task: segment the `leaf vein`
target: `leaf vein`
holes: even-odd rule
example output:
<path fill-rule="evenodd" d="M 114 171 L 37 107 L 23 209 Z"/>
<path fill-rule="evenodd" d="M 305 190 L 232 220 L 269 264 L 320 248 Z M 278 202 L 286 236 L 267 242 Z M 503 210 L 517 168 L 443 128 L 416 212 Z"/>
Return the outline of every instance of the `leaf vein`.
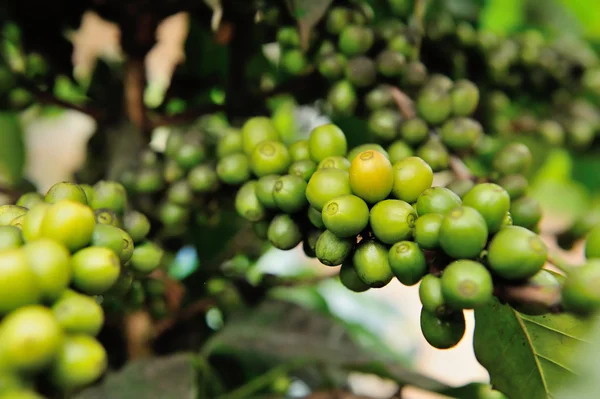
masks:
<path fill-rule="evenodd" d="M 535 352 L 536 356 L 549 362 L 554 364 L 567 371 L 574 375 L 576 375 L 576 373 L 572 370 L 570 369 L 566 366 L 548 357 Z"/>
<path fill-rule="evenodd" d="M 548 326 L 546 325 L 526 317 L 521 316 L 522 319 L 528 322 L 554 332 L 561 335 L 574 340 L 578 341 L 582 343 L 591 344 L 591 342 L 582 339 L 571 335 L 564 332 Z"/>
<path fill-rule="evenodd" d="M 547 394 L 549 391 L 547 382 L 544 374 L 541 372 L 542 368 L 536 352 L 531 338 L 522 318 L 514 311 L 512 311 L 515 318 L 522 329 L 525 336 L 527 342 L 533 355 L 533 357 L 539 371 L 539 376 L 541 380 L 544 390 Z"/>

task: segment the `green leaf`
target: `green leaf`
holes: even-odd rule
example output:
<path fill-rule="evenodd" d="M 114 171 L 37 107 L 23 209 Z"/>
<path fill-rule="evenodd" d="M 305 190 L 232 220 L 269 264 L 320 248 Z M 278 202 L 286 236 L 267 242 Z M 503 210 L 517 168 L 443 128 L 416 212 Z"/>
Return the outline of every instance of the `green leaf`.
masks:
<path fill-rule="evenodd" d="M 197 389 L 195 364 L 193 355 L 184 353 L 167 357 L 153 358 L 133 361 L 118 372 L 110 373 L 100 385 L 85 390 L 74 398 L 79 399 L 101 399 L 105 398 L 120 399 L 142 398 L 147 399 L 195 399 L 197 395 Z"/>
<path fill-rule="evenodd" d="M 292 12 L 292 16 L 296 18 L 298 25 L 302 48 L 307 49 L 310 37 L 310 33 L 313 27 L 320 21 L 331 4 L 334 0 L 287 0 L 288 6 Z"/>
<path fill-rule="evenodd" d="M 300 362 L 304 364 L 325 365 L 339 370 L 356 371 L 374 374 L 391 379 L 401 384 L 408 384 L 432 391 L 441 391 L 449 388 L 444 384 L 415 372 L 405 365 L 399 363 L 395 357 L 388 357 L 381 353 L 375 353 L 362 347 L 352 340 L 344 324 L 332 317 L 318 312 L 312 312 L 296 304 L 273 300 L 267 300 L 258 306 L 253 312 L 234 315 L 224 327 L 206 345 L 202 353 L 206 355 L 229 355 L 257 363 L 261 361 L 282 364 Z"/>
<path fill-rule="evenodd" d="M 8 112 L 0 112 L 0 185 L 6 185 L 11 186 L 17 183 L 21 180 L 23 173 L 25 161 L 25 149 L 23 139 L 21 124 L 16 114 Z"/>
<path fill-rule="evenodd" d="M 480 19 L 480 25 L 481 29 L 503 34 L 510 32 L 518 28 L 523 23 L 525 15 L 524 14 L 525 9 L 523 0 L 489 0 L 481 12 Z"/>
<path fill-rule="evenodd" d="M 600 19 L 600 9 L 596 0 L 579 0 L 575 1 L 571 0 L 558 0 L 577 17 L 584 30 L 584 34 L 589 38 L 597 39 L 600 38 L 600 25 L 598 22 Z"/>
<path fill-rule="evenodd" d="M 533 399 L 555 398 L 563 384 L 571 379 L 578 368 L 577 360 L 574 355 L 585 345 L 589 345 L 588 335 L 593 325 L 589 320 L 580 319 L 568 314 L 533 316 L 522 315 L 495 299 L 491 303 L 475 312 L 476 326 L 474 336 L 474 348 L 477 359 L 488 371 L 494 386 L 509 397 Z"/>

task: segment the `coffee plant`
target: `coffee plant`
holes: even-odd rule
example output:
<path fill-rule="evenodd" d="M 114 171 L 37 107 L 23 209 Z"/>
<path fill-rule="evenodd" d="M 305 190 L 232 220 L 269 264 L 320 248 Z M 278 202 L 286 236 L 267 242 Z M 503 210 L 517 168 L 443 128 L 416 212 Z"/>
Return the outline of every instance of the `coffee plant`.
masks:
<path fill-rule="evenodd" d="M 291 0 L 53 1 L 24 0 L 0 6 L 0 202 L 0 399 L 75 398 L 371 398 L 352 393 L 349 376 L 361 372 L 396 383 L 391 398 L 406 397 L 411 387 L 452 398 L 495 399 L 590 398 L 599 396 L 600 288 L 600 165 L 597 160 L 600 126 L 600 58 L 593 2 L 585 11 L 567 2 L 455 0 Z M 394 290 L 412 286 L 420 301 L 420 325 L 402 325 L 406 332 L 417 330 L 431 347 L 448 351 L 465 339 L 468 315 L 475 314 L 473 347 L 476 358 L 491 378 L 455 387 L 418 372 L 405 354 L 389 346 L 377 329 L 336 312 L 332 297 L 365 302 L 369 291 Z M 93 117 L 97 130 L 87 143 L 86 160 L 71 182 L 57 182 L 43 193 L 24 174 L 26 154 L 22 131 L 28 117 L 47 117 L 68 108 Z M 121 59 L 98 58 L 89 74 L 73 65 L 74 31 L 90 11 L 120 27 Z M 152 81 L 144 60 L 157 42 L 159 24 L 179 12 L 186 16 L 189 30 L 184 44 L 185 58 L 166 81 Z M 399 315 L 379 301 L 368 311 L 389 326 Z M 270 271 L 261 266 L 273 253 L 286 271 Z"/>

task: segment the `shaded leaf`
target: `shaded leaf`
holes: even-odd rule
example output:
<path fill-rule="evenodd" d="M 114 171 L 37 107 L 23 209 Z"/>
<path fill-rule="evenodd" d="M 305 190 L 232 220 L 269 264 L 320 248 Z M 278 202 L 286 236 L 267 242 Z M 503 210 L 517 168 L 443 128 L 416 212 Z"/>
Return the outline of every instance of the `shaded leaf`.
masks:
<path fill-rule="evenodd" d="M 500 33 L 507 33 L 516 30 L 519 26 L 523 24 L 525 16 L 524 13 L 525 9 L 523 0 L 489 0 L 481 12 L 480 19 L 480 27 L 484 30 Z"/>
<path fill-rule="evenodd" d="M 583 28 L 586 37 L 596 39 L 600 38 L 600 24 L 598 24 L 598 20 L 600 20 L 600 9 L 596 0 L 580 0 L 576 1 L 568 0 L 560 0 L 561 3 L 576 16 Z"/>
<path fill-rule="evenodd" d="M 333 0 L 287 0 L 288 7 L 289 7 L 293 17 L 297 19 L 302 48 L 307 49 L 310 37 L 310 33 L 312 29 L 321 19 L 331 4 Z"/>
<path fill-rule="evenodd" d="M 574 376 L 574 372 L 578 369 L 577 360 L 574 356 L 584 345 L 589 345 L 588 334 L 593 325 L 589 320 L 580 319 L 568 314 L 533 316 L 523 315 L 494 299 L 491 303 L 475 312 L 476 325 L 474 337 L 474 347 L 477 360 L 489 371 L 492 385 L 510 397 L 534 399 L 555 398 L 561 387 Z"/>
<path fill-rule="evenodd" d="M 197 397 L 196 374 L 194 363 L 194 357 L 190 354 L 179 354 L 167 357 L 154 358 L 132 361 L 120 371 L 109 374 L 100 385 L 85 390 L 75 397 L 78 399 L 101 399 L 105 398 L 120 399 L 142 398 L 147 399 L 193 399 Z"/>
<path fill-rule="evenodd" d="M 276 363 L 298 362 L 315 365 L 325 364 L 334 368 L 375 374 L 402 384 L 414 385 L 426 390 L 437 391 L 448 389 L 444 384 L 415 372 L 405 365 L 398 362 L 396 357 L 387 357 L 381 353 L 374 353 L 363 348 L 353 341 L 346 329 L 345 325 L 326 315 L 308 310 L 295 304 L 280 301 L 270 300 L 262 303 L 251 313 L 239 314 L 231 319 L 222 330 L 215 335 L 206 345 L 203 353 L 208 356 L 213 355 L 230 355 Z"/>
<path fill-rule="evenodd" d="M 0 112 L 0 185 L 6 185 L 11 186 L 19 182 L 22 177 L 25 161 L 25 151 L 21 126 L 20 122 L 16 114 L 7 112 Z"/>

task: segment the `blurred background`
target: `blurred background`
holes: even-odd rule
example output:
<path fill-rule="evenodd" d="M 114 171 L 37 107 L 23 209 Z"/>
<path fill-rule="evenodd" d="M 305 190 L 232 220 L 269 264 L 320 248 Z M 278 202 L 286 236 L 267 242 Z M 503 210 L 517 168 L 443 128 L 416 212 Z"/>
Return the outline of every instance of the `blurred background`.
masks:
<path fill-rule="evenodd" d="M 353 333 L 380 346 L 382 350 L 392 349 L 402 361 L 415 365 L 418 371 L 451 385 L 460 385 L 475 381 L 488 382 L 488 374 L 476 361 L 472 347 L 473 317 L 468 313 L 466 338 L 456 348 L 441 351 L 430 347 L 423 338 L 418 327 L 420 307 L 417 287 L 405 287 L 395 281 L 382 289 L 356 295 L 331 281 L 324 281 L 314 289 L 295 292 L 286 291 L 280 294 L 309 306 L 326 306 L 330 312 L 353 328 Z M 42 192 L 57 181 L 72 180 L 76 171 L 84 164 L 88 140 L 98 130 L 93 118 L 83 113 L 54 106 L 34 106 L 19 114 L 23 124 L 23 141 L 26 148 L 25 174 Z M 447 0 L 447 7 L 457 12 L 473 12 L 473 6 L 480 15 L 480 28 L 500 34 L 507 34 L 533 28 L 549 34 L 556 32 L 585 38 L 594 43 L 600 43 L 600 6 L 596 0 L 491 0 L 485 1 Z M 575 157 L 565 150 L 537 148 L 545 154 L 532 179 L 532 195 L 541 201 L 545 214 L 541 230 L 549 245 L 557 247 L 550 234 L 563 229 L 580 216 L 581 210 L 596 202 L 600 183 L 600 157 L 594 153 Z M 162 102 L 177 66 L 191 61 L 185 57 L 196 56 L 185 53 L 187 35 L 196 29 L 185 12 L 168 17 L 161 23 L 156 33 L 157 42 L 145 59 L 148 84 L 144 92 L 144 101 L 149 107 Z M 72 58 L 75 74 L 83 82 L 90 78 L 98 59 L 118 61 L 122 56 L 119 27 L 92 12 L 85 12 L 79 29 L 68 33 L 74 47 Z M 256 273 L 267 272 L 284 275 L 296 275 L 305 270 L 322 272 L 322 267 L 307 259 L 300 250 L 286 252 L 271 249 L 253 266 Z M 395 391 L 396 386 L 374 377 L 357 374 L 351 377 L 357 393 L 364 392 L 371 396 L 388 397 Z M 314 127 L 328 121 L 315 107 L 303 106 L 295 109 L 293 116 L 298 130 L 307 134 Z M 73 100 L 82 95 L 83 89 L 65 83 L 57 95 Z M 570 251 L 558 250 L 567 258 L 578 263 L 582 258 L 581 245 L 577 245 Z M 166 128 L 156 128 L 152 144 L 157 148 L 164 147 Z M 434 398 L 434 394 L 406 390 L 406 398 Z M 174 109 L 187 106 L 176 98 L 170 105 Z M 303 389 L 300 384 L 297 388 L 300 395 Z M 218 31 L 223 36 L 227 31 Z"/>

